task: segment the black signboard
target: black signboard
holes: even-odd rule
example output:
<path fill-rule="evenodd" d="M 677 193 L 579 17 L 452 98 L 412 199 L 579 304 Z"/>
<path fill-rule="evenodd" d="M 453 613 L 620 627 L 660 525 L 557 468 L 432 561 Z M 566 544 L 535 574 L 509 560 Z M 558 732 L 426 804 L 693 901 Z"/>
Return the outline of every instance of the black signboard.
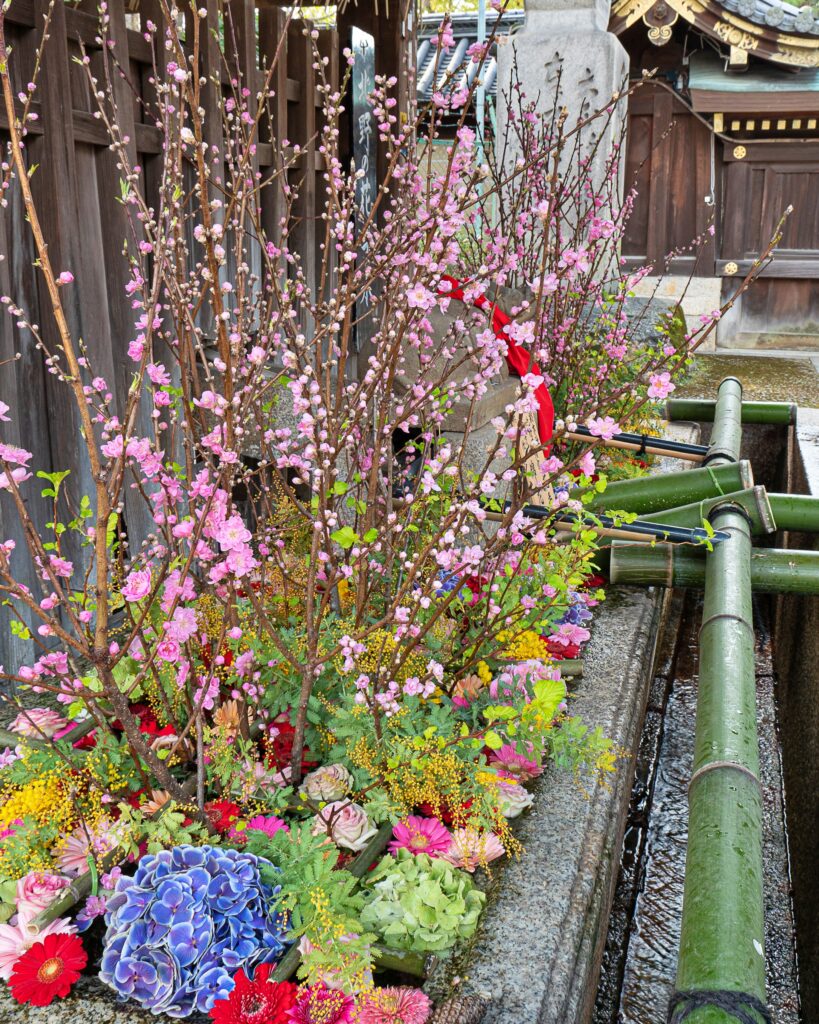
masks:
<path fill-rule="evenodd" d="M 355 190 L 355 225 L 357 237 L 369 217 L 377 194 L 377 123 L 369 99 L 375 87 L 375 53 L 373 36 L 353 26 L 351 33 L 350 46 L 355 58 L 351 79 L 352 154 L 356 170 L 365 172 L 357 178 Z M 375 301 L 375 284 L 359 296 L 354 313 L 356 320 L 356 348 L 359 352 L 365 349 L 376 330 Z M 359 259 L 366 257 L 367 245 L 366 241 L 359 249 Z"/>

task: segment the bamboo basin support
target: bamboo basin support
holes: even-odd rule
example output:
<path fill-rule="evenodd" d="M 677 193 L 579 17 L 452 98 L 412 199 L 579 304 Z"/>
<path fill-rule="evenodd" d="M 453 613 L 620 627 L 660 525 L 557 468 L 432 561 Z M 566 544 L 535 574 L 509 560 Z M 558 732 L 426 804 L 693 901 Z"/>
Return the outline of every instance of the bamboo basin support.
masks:
<path fill-rule="evenodd" d="M 689 785 L 689 823 L 680 947 L 676 983 L 677 991 L 741 992 L 765 1004 L 764 922 L 762 864 L 762 816 L 756 724 L 754 641 L 751 595 L 751 541 L 747 520 L 731 506 L 715 511 L 714 524 L 729 533 L 731 538 L 706 555 L 703 622 L 700 632 L 700 663 L 693 773 Z M 714 1006 L 702 1006 L 685 1017 L 687 1024 L 735 1024 L 736 1016 Z M 752 1010 L 750 1020 L 763 1020 Z"/>
<path fill-rule="evenodd" d="M 808 495 L 770 494 L 769 498 L 771 507 L 778 529 L 795 532 L 819 532 L 819 498 Z"/>
<path fill-rule="evenodd" d="M 704 465 L 722 464 L 739 460 L 742 437 L 742 384 L 736 377 L 726 377 L 719 385 L 710 444 L 704 460 Z"/>
<path fill-rule="evenodd" d="M 688 548 L 662 543 L 654 545 L 614 542 L 610 554 L 610 580 L 612 584 L 627 585 L 637 584 L 697 589 L 704 587 L 706 566 L 704 549 Z M 784 549 L 753 548 L 751 556 L 751 585 L 755 592 L 804 594 L 809 595 L 819 594 L 819 552 Z"/>

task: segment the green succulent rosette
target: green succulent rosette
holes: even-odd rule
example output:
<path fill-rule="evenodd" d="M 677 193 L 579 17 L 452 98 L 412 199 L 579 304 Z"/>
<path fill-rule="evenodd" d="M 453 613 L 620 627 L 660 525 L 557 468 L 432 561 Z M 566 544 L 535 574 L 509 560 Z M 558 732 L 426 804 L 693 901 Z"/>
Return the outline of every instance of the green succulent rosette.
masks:
<path fill-rule="evenodd" d="M 385 856 L 366 880 L 367 900 L 361 915 L 363 929 L 377 933 L 387 946 L 394 949 L 421 952 L 445 950 L 474 934 L 485 900 L 485 894 L 477 889 L 467 874 L 443 860 L 400 848 L 395 856 Z"/>

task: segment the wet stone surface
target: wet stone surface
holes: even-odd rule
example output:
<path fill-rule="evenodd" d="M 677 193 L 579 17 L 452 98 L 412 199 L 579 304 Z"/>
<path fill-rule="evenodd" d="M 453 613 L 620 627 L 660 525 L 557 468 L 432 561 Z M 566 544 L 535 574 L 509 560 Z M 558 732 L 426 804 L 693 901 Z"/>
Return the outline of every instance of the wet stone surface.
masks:
<path fill-rule="evenodd" d="M 718 385 L 725 376 L 736 376 L 742 381 L 744 397 L 749 400 L 794 402 L 801 406 L 819 407 L 819 373 L 817 369 L 817 357 L 791 358 L 758 356 L 696 355 L 689 377 L 677 387 L 673 397 L 715 397 Z"/>
<path fill-rule="evenodd" d="M 593 1024 L 655 1024 L 664 1018 L 674 986 L 682 904 L 687 832 L 687 786 L 693 758 L 697 687 L 697 636 L 702 608 L 695 594 L 685 598 L 680 631 L 673 658 L 660 664 L 652 687 L 635 778 L 621 869 L 615 895 Z M 763 856 L 765 881 L 766 955 L 768 998 L 774 1024 L 800 1024 L 797 984 L 797 973 L 785 825 L 781 755 L 776 723 L 775 690 L 770 639 L 766 627 L 767 607 L 756 606 L 758 725 L 763 793 Z M 675 627 L 673 613 L 668 628 Z"/>

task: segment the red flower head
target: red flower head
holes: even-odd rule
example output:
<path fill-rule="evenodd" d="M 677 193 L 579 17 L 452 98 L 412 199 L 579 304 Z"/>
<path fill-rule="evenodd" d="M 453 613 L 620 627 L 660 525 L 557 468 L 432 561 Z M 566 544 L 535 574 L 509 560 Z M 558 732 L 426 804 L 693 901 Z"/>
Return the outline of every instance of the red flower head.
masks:
<path fill-rule="evenodd" d="M 290 982 L 275 982 L 268 980 L 275 964 L 261 964 L 256 970 L 253 980 L 249 979 L 242 969 L 234 976 L 235 986 L 226 999 L 217 999 L 210 1012 L 210 1017 L 217 1024 L 288 1024 L 287 1011 L 295 1005 L 298 990 L 296 985 Z"/>
<path fill-rule="evenodd" d="M 204 809 L 213 826 L 219 833 L 226 834 L 242 813 L 239 805 L 227 800 L 214 800 L 206 803 Z"/>
<path fill-rule="evenodd" d="M 19 957 L 15 963 L 9 982 L 12 995 L 17 1002 L 41 1006 L 49 1005 L 56 997 L 65 999 L 87 963 L 87 956 L 78 935 L 59 933 L 46 936 L 41 942 L 37 942 Z"/>
<path fill-rule="evenodd" d="M 577 658 L 580 652 L 580 646 L 574 643 L 560 644 L 554 641 L 545 641 L 547 650 L 553 659 L 557 661 L 566 659 L 571 660 Z"/>
<path fill-rule="evenodd" d="M 451 803 L 443 803 L 440 807 L 435 807 L 430 803 L 422 803 L 417 806 L 417 810 L 422 814 L 428 817 L 433 818 L 437 817 L 445 824 L 449 826 L 456 824 L 462 824 L 466 817 L 466 812 L 471 808 L 473 800 L 469 799 L 461 804 L 459 808 Z"/>
<path fill-rule="evenodd" d="M 281 770 L 289 766 L 292 759 L 292 752 L 295 729 L 289 720 L 287 712 L 277 717 L 273 723 L 278 731 L 275 737 L 266 736 L 263 742 L 268 766 Z M 308 771 L 317 766 L 318 762 L 310 758 L 309 750 L 304 750 L 302 756 L 302 772 Z"/>

